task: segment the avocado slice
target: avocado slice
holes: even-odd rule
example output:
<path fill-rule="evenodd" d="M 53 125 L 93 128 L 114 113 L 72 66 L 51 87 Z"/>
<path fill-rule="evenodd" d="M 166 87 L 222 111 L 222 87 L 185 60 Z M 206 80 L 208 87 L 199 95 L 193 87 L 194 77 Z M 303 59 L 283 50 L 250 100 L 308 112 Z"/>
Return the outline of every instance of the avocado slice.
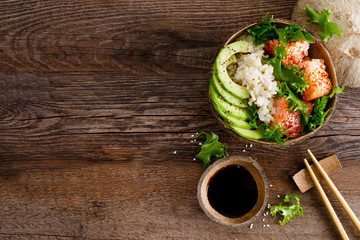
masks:
<path fill-rule="evenodd" d="M 249 118 L 249 114 L 248 110 L 244 108 L 240 108 L 233 105 L 232 105 L 221 98 L 219 94 L 217 93 L 212 84 L 209 85 L 210 89 L 211 97 L 212 101 L 216 103 L 223 112 L 235 118 L 245 121 Z"/>
<path fill-rule="evenodd" d="M 232 56 L 238 53 L 243 53 L 248 51 L 248 43 L 244 41 L 237 41 L 227 45 L 221 49 L 215 61 L 215 67 L 216 74 L 221 84 L 225 89 L 236 97 L 241 99 L 245 99 L 249 98 L 249 93 L 245 87 L 238 84 L 233 81 L 228 74 L 227 70 L 227 66 L 231 64 L 233 60 Z"/>
<path fill-rule="evenodd" d="M 214 101 L 212 101 L 214 108 L 223 119 L 226 123 L 236 127 L 239 127 L 245 129 L 251 129 L 252 127 L 248 122 L 235 118 L 229 115 L 222 111 L 220 106 Z"/>
<path fill-rule="evenodd" d="M 223 99 L 229 103 L 234 105 L 238 107 L 244 108 L 248 106 L 247 102 L 248 101 L 244 99 L 240 99 L 231 94 L 222 87 L 218 79 L 217 78 L 216 74 L 213 74 L 212 78 L 210 82 L 214 87 Z"/>
<path fill-rule="evenodd" d="M 237 127 L 233 125 L 226 123 L 234 132 L 243 137 L 249 139 L 258 140 L 262 139 L 264 133 L 259 130 L 244 129 L 244 128 Z"/>

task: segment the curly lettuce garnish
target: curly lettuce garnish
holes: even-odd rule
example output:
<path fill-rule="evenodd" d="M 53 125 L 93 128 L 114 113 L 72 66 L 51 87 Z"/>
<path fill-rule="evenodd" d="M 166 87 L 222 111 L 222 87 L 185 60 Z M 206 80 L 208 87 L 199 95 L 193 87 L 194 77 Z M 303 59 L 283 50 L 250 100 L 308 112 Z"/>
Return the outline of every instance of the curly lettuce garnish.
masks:
<path fill-rule="evenodd" d="M 306 13 L 306 15 L 310 18 L 306 21 L 310 23 L 315 23 L 319 24 L 319 28 L 322 32 L 322 33 L 318 35 L 322 38 L 325 43 L 335 34 L 336 35 L 341 36 L 341 32 L 338 28 L 334 23 L 330 21 L 331 10 L 329 9 L 323 9 L 321 13 L 307 6 L 304 9 Z"/>
<path fill-rule="evenodd" d="M 277 28 L 275 24 L 273 24 L 273 16 L 271 16 L 271 20 L 267 21 L 269 13 L 267 13 L 263 19 L 261 24 L 256 25 L 251 29 L 247 29 L 248 33 L 254 37 L 254 42 L 255 46 L 266 43 L 270 40 L 275 39 L 279 39 L 280 43 L 286 48 L 288 42 L 295 41 L 301 41 L 303 40 L 313 44 L 315 42 L 311 34 L 307 32 L 303 32 L 301 27 L 294 23 L 284 28 Z"/>
<path fill-rule="evenodd" d="M 278 37 L 276 32 L 276 28 L 275 25 L 272 25 L 273 17 L 272 15 L 271 18 L 269 21 L 267 21 L 268 17 L 269 14 L 267 13 L 263 19 L 261 24 L 255 26 L 251 29 L 249 29 L 247 30 L 249 34 L 251 34 L 254 38 L 254 45 L 257 46 L 264 43 L 268 42 L 270 39 L 274 39 Z"/>
<path fill-rule="evenodd" d="M 303 216 L 303 209 L 300 205 L 300 196 L 292 194 L 287 194 L 282 202 L 286 203 L 290 202 L 290 198 L 294 198 L 296 200 L 296 204 L 289 205 L 283 206 L 281 202 L 277 205 L 271 206 L 270 214 L 276 218 L 276 214 L 280 214 L 284 217 L 282 221 L 279 221 L 279 224 L 282 226 L 288 222 L 295 218 L 296 215 L 301 216 Z"/>
<path fill-rule="evenodd" d="M 289 67 L 282 64 L 282 60 L 287 56 L 287 50 L 282 46 L 280 45 L 274 49 L 275 56 L 272 58 L 263 58 L 263 61 L 270 63 L 273 67 L 273 72 L 275 79 L 285 83 L 294 91 L 298 94 L 302 94 L 303 91 L 310 86 L 307 82 L 306 75 L 305 77 L 304 69 L 296 67 L 289 62 Z"/>
<path fill-rule="evenodd" d="M 342 87 L 334 86 L 331 94 L 327 95 L 317 99 L 313 102 L 314 104 L 313 112 L 309 119 L 309 120 L 306 132 L 311 132 L 324 123 L 326 117 L 331 108 L 330 108 L 326 111 L 324 111 L 325 108 L 329 99 L 330 99 L 337 93 L 342 93 L 344 89 L 344 84 Z"/>
<path fill-rule="evenodd" d="M 308 107 L 306 103 L 300 99 L 293 93 L 285 82 L 283 82 L 278 85 L 279 89 L 279 91 L 277 95 L 277 97 L 284 96 L 288 101 L 289 107 L 289 111 L 293 112 L 299 110 L 301 113 L 301 119 L 303 124 L 301 125 L 305 125 L 308 124 L 309 117 L 310 115 L 306 112 L 308 111 Z"/>
<path fill-rule="evenodd" d="M 287 46 L 287 43 L 293 41 L 306 41 L 310 43 L 314 43 L 315 41 L 311 35 L 310 33 L 306 32 L 303 33 L 302 28 L 295 23 L 292 24 L 284 28 L 275 29 L 278 35 L 278 38 L 280 42 L 283 46 Z"/>
<path fill-rule="evenodd" d="M 203 161 L 203 169 L 205 170 L 211 163 L 211 157 L 213 156 L 217 158 L 222 158 L 220 157 L 228 156 L 228 151 L 227 153 L 228 145 L 224 144 L 218 141 L 219 137 L 214 132 L 210 132 L 210 134 L 207 133 L 203 131 L 199 131 L 201 132 L 198 134 L 197 138 L 202 135 L 205 135 L 206 139 L 206 141 L 205 142 L 201 144 L 201 150 L 195 157 Z"/>
<path fill-rule="evenodd" d="M 263 132 L 263 136 L 262 139 L 267 140 L 273 140 L 277 142 L 280 146 L 285 147 L 284 143 L 290 137 L 285 135 L 286 128 L 281 127 L 278 123 L 276 123 L 276 127 L 271 127 L 267 124 L 263 122 L 261 122 L 257 113 L 258 109 L 255 105 L 251 105 L 253 106 L 248 106 L 248 109 L 250 113 L 250 120 L 249 124 L 254 128 L 259 130 Z"/>

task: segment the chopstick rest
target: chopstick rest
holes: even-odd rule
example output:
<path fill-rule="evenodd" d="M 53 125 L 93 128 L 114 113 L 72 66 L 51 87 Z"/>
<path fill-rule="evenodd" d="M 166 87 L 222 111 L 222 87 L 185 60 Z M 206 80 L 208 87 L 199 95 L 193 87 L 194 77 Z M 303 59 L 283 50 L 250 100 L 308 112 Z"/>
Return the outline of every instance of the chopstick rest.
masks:
<path fill-rule="evenodd" d="M 316 177 L 307 160 L 305 159 L 304 158 L 304 162 L 308 171 L 309 171 L 309 174 L 313 181 L 315 186 L 319 193 L 329 213 L 339 232 L 342 238 L 342 239 L 347 240 L 349 239 L 348 235 L 346 234 L 345 230 L 342 225 L 333 208 L 325 193 Z"/>
<path fill-rule="evenodd" d="M 322 176 L 341 205 L 355 226 L 360 233 L 360 222 L 350 207 L 340 193 L 337 188 L 329 177 L 319 163 L 315 157 L 309 149 L 308 148 L 308 153 L 312 159 L 315 165 Z"/>
<path fill-rule="evenodd" d="M 306 168 L 303 168 L 292 177 L 294 181 L 298 187 L 301 192 L 303 193 L 315 186 Z M 328 175 L 330 175 L 338 170 L 342 168 L 342 166 L 336 155 L 332 155 L 328 157 L 319 161 L 320 164 Z M 311 167 L 315 174 L 318 180 L 321 181 L 322 177 L 315 165 L 311 165 Z"/>

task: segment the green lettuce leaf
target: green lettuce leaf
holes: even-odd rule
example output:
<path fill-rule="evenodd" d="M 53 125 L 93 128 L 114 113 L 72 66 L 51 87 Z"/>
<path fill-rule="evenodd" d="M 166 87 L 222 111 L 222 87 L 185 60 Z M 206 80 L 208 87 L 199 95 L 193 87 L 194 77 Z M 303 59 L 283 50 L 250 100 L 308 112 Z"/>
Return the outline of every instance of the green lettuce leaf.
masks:
<path fill-rule="evenodd" d="M 330 21 L 331 10 L 329 9 L 323 9 L 321 13 L 307 6 L 304 9 L 306 13 L 306 14 L 309 18 L 306 22 L 313 23 L 318 23 L 319 25 L 319 29 L 322 30 L 322 33 L 318 35 L 323 39 L 323 41 L 326 43 L 328 39 L 332 37 L 334 34 L 340 36 L 341 36 L 341 32 L 338 28 L 334 23 Z"/>
<path fill-rule="evenodd" d="M 304 33 L 302 32 L 302 28 L 295 23 L 291 24 L 291 25 L 284 28 L 275 29 L 279 37 L 279 40 L 282 45 L 286 47 L 288 42 L 295 41 L 306 41 L 310 43 L 314 43 L 315 41 L 311 35 L 311 34 L 306 32 Z"/>
<path fill-rule="evenodd" d="M 257 111 L 258 111 L 258 108 L 254 105 L 251 106 L 247 106 L 250 113 L 250 118 L 249 123 L 252 127 L 261 131 L 264 133 L 262 138 L 266 140 L 273 140 L 277 142 L 280 146 L 285 147 L 284 142 L 290 138 L 283 133 L 286 131 L 286 128 L 282 128 L 277 122 L 275 127 L 270 128 L 268 124 L 265 123 L 260 121 Z"/>
<path fill-rule="evenodd" d="M 282 226 L 288 222 L 295 218 L 296 215 L 301 216 L 303 216 L 303 209 L 300 205 L 300 196 L 295 195 L 291 194 L 287 194 L 282 202 L 286 203 L 290 202 L 290 198 L 294 198 L 296 200 L 296 204 L 283 206 L 281 202 L 277 205 L 271 206 L 270 213 L 275 218 L 276 218 L 276 214 L 280 214 L 284 217 L 282 221 L 279 221 L 279 224 Z"/>
<path fill-rule="evenodd" d="M 268 42 L 270 39 L 274 39 L 278 37 L 276 32 L 276 28 L 275 25 L 272 25 L 273 17 L 273 15 L 270 20 L 271 21 L 267 21 L 268 16 L 269 14 L 267 13 L 263 19 L 261 24 L 259 24 L 255 26 L 251 29 L 248 29 L 248 33 L 252 35 L 254 38 L 254 42 L 255 46 Z"/>
<path fill-rule="evenodd" d="M 276 127 L 269 128 L 269 126 L 268 126 L 263 130 L 264 132 L 263 139 L 268 140 L 275 140 L 280 146 L 285 147 L 285 141 L 289 139 L 290 137 L 284 134 L 287 129 L 282 127 L 277 123 L 276 122 Z"/>
<path fill-rule="evenodd" d="M 220 158 L 224 156 L 228 156 L 228 151 L 227 153 L 228 145 L 224 144 L 218 141 L 219 137 L 214 133 L 212 132 L 209 134 L 201 130 L 197 137 L 202 136 L 200 135 L 205 135 L 206 139 L 206 140 L 201 146 L 201 150 L 195 157 L 203 161 L 203 169 L 205 170 L 211 163 L 211 157 L 214 156 L 217 158 Z"/>
<path fill-rule="evenodd" d="M 285 82 L 283 82 L 278 85 L 279 89 L 279 91 L 277 95 L 277 97 L 284 96 L 288 101 L 289 107 L 289 111 L 294 112 L 292 111 L 300 110 L 301 114 L 301 117 L 302 125 L 307 125 L 309 120 L 309 114 L 307 114 L 308 107 L 306 103 L 299 98 L 293 93 Z"/>
<path fill-rule="evenodd" d="M 289 63 L 291 67 L 284 66 L 283 64 L 282 69 L 282 81 L 287 83 L 288 85 L 292 90 L 293 91 L 299 95 L 301 95 L 305 89 L 306 89 L 311 86 L 308 84 L 306 76 L 303 68 L 300 68 Z"/>
<path fill-rule="evenodd" d="M 344 88 L 344 84 L 342 87 L 337 87 L 339 86 L 333 87 L 332 93 L 330 94 L 317 99 L 313 101 L 314 106 L 312 114 L 309 119 L 309 121 L 307 127 L 307 132 L 311 132 L 324 123 L 326 117 L 331 108 L 330 108 L 326 111 L 324 111 L 325 108 L 329 99 L 330 99 L 337 93 L 339 94 L 343 92 Z"/>
<path fill-rule="evenodd" d="M 274 48 L 274 50 L 275 56 L 272 58 L 263 58 L 263 61 L 269 63 L 273 66 L 274 69 L 273 72 L 275 79 L 280 80 L 283 78 L 282 73 L 282 65 L 281 61 L 287 56 L 287 51 L 284 46 L 279 45 L 278 47 Z"/>
<path fill-rule="evenodd" d="M 278 81 L 284 82 L 297 94 L 301 95 L 304 90 L 310 86 L 307 82 L 306 75 L 305 77 L 304 69 L 296 67 L 290 63 L 290 67 L 284 65 L 280 62 L 287 56 L 287 50 L 281 45 L 273 49 L 276 55 L 272 58 L 263 58 L 263 62 L 264 61 L 271 64 L 274 68 L 273 72 L 275 79 L 280 80 Z"/>

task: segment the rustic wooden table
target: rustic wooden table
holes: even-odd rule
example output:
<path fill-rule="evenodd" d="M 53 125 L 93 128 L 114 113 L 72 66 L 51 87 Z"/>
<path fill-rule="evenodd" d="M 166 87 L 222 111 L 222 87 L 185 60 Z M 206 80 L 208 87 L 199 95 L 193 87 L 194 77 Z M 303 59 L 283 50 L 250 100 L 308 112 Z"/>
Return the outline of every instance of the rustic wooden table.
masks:
<path fill-rule="evenodd" d="M 196 197 L 197 183 L 202 173 L 202 162 L 192 160 L 200 148 L 191 136 L 200 130 L 215 131 L 220 137 L 221 141 L 230 145 L 229 154 L 256 157 L 263 168 L 271 185 L 269 203 L 276 203 L 287 193 L 301 194 L 290 177 L 304 166 L 302 161 L 309 146 L 319 159 L 336 153 L 344 166 L 331 177 L 356 214 L 360 216 L 360 120 L 359 115 L 360 89 L 347 89 L 340 97 L 337 109 L 330 124 L 309 140 L 296 146 L 270 151 L 255 145 L 250 149 L 225 134 L 211 115 L 207 99 L 208 71 L 212 58 L 222 42 L 247 21 L 260 20 L 266 12 L 289 20 L 295 1 L 263 0 L 246 1 L 162 0 L 137 1 L 131 0 L 71 0 L 27 1 L 3 0 L 0 5 L 0 239 L 268 239 L 339 239 L 339 235 L 315 189 L 300 195 L 305 214 L 281 228 L 271 216 L 256 220 L 253 227 L 230 228 L 212 222 L 202 211 Z M 359 239 L 360 235 L 326 186 L 324 187 L 351 239 Z"/>

